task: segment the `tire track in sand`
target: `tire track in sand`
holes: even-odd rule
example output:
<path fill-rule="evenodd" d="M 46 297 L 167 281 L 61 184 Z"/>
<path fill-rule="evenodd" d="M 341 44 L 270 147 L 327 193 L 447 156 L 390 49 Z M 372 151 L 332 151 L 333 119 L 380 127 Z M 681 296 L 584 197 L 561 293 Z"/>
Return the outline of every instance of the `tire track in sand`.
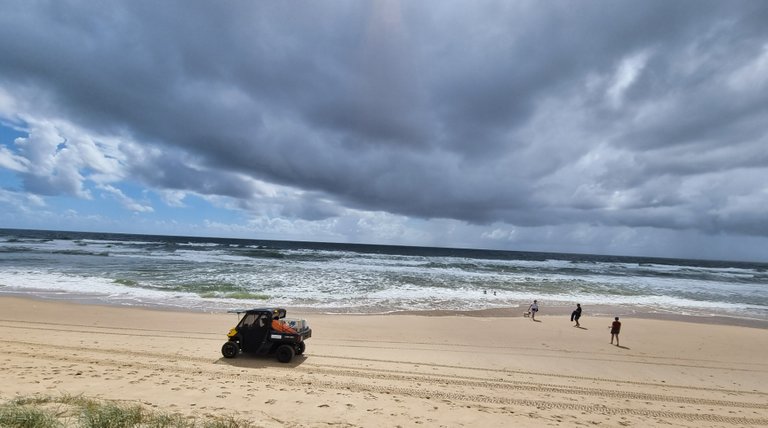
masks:
<path fill-rule="evenodd" d="M 534 386 L 537 391 L 562 394 L 571 394 L 578 391 L 579 395 L 585 395 L 597 397 L 614 398 L 689 404 L 761 409 L 768 409 L 768 402 L 756 403 L 698 398 L 678 395 L 655 394 L 614 389 L 576 386 L 498 378 L 498 373 L 517 374 L 584 380 L 616 384 L 617 380 L 523 371 L 496 370 L 492 372 L 484 369 L 470 368 L 474 370 L 493 373 L 496 378 L 486 378 L 473 376 L 453 375 L 427 374 L 410 370 L 398 370 L 375 368 L 364 368 L 326 364 L 322 365 L 304 362 L 294 370 L 310 374 L 321 373 L 321 374 L 360 379 L 412 382 L 416 381 L 438 385 L 447 385 L 472 386 L 487 389 L 518 391 L 529 391 Z M 74 346 L 57 346 L 58 349 L 66 349 L 76 352 L 86 351 L 112 355 L 129 356 L 140 358 L 154 358 L 166 360 L 170 357 L 175 361 L 210 364 L 211 359 L 181 355 L 127 350 L 120 350 Z M 768 395 L 762 392 L 750 391 L 724 390 L 709 388 L 676 386 L 678 389 L 748 395 Z M 442 367 L 465 369 L 465 367 L 434 364 L 413 363 L 389 360 L 374 360 L 394 364 L 413 364 L 421 366 L 438 368 Z M 669 388 L 669 385 L 626 381 L 621 382 L 651 387 Z M 0 340 L 2 342 L 28 346 L 46 346 L 38 343 L 17 341 Z M 237 360 L 219 360 L 236 362 Z"/>
<path fill-rule="evenodd" d="M 89 326 L 76 324 L 32 322 L 36 324 L 66 326 L 85 327 L 87 330 L 57 329 L 45 329 L 48 331 L 75 332 L 113 336 L 129 336 L 199 340 L 208 340 L 222 342 L 221 334 L 215 333 L 193 333 L 186 331 L 130 328 L 123 331 L 99 331 L 103 329 L 111 330 L 115 327 L 95 326 Z M 768 393 L 757 391 L 736 390 L 654 383 L 572 375 L 564 375 L 531 371 L 504 369 L 499 369 L 494 372 L 510 375 L 524 375 L 598 382 L 615 383 L 630 385 L 716 392 L 742 394 L 764 395 L 768 397 Z M 410 364 L 417 366 L 469 370 L 489 372 L 485 369 L 472 367 L 418 362 L 413 362 L 353 357 L 346 356 L 342 357 L 330 355 L 313 354 L 317 357 L 368 362 L 400 364 Z M 705 368 L 720 370 L 724 367 L 710 367 L 692 364 L 677 364 L 665 363 L 665 365 L 700 369 Z M 727 370 L 765 372 L 761 370 L 747 369 L 728 367 Z M 24 329 L 29 327 L 5 325 L 6 328 Z M 634 362 L 640 364 L 658 364 L 647 362 Z M 142 333 L 131 333 L 126 331 L 138 331 Z M 674 360 L 692 361 L 688 359 L 676 359 Z M 209 360 L 199 359 L 202 363 Z M 0 319 L 0 323 L 9 321 Z M 183 358 L 176 354 L 175 358 Z M 358 345 L 358 347 L 371 347 Z M 16 323 L 21 323 L 17 321 L 10 321 Z"/>
<path fill-rule="evenodd" d="M 97 357 L 76 354 L 63 356 L 47 352 L 44 344 L 14 341 L 2 341 L 8 344 L 23 347 L 18 350 L 6 349 L 6 353 L 26 357 L 33 351 L 36 357 L 59 362 L 90 364 L 96 363 L 100 366 L 126 367 L 138 367 L 154 371 L 223 380 L 265 382 L 275 385 L 302 387 L 324 388 L 347 391 L 407 396 L 430 400 L 457 401 L 461 402 L 532 407 L 542 410 L 550 409 L 571 410 L 604 415 L 626 415 L 673 420 L 697 421 L 735 425 L 768 426 L 768 418 L 751 418 L 740 416 L 727 416 L 709 413 L 678 412 L 663 410 L 628 408 L 598 404 L 583 404 L 571 402 L 505 397 L 480 393 L 458 392 L 440 390 L 441 385 L 448 383 L 449 377 L 419 374 L 422 384 L 415 386 L 380 385 L 370 381 L 378 379 L 392 380 L 413 384 L 413 373 L 394 370 L 381 370 L 315 367 L 302 370 L 261 371 L 257 373 L 227 372 L 235 366 L 220 366 L 216 369 L 208 367 L 186 367 L 177 363 L 161 363 L 143 360 L 154 358 L 180 360 L 175 354 L 149 353 L 74 346 L 67 347 L 71 351 L 101 355 Z M 484 389 L 489 386 L 499 386 L 510 391 L 528 391 L 530 386 L 523 383 L 491 382 L 478 380 L 474 386 Z M 689 404 L 704 404 L 726 408 L 753 408 L 754 404 L 730 401 L 712 400 L 693 401 Z M 584 391 L 554 386 L 552 393 L 578 397 L 584 395 Z M 594 396 L 615 399 L 616 391 L 595 389 L 587 391 Z M 668 396 L 649 394 L 646 398 L 668 401 Z M 191 363 L 201 362 L 199 358 L 182 359 Z M 303 378 L 297 375 L 311 376 L 311 381 Z M 341 380 L 332 380 L 332 376 L 346 378 Z M 467 381 L 458 379 L 454 381 L 463 384 Z M 212 360 L 203 360 L 210 364 Z"/>

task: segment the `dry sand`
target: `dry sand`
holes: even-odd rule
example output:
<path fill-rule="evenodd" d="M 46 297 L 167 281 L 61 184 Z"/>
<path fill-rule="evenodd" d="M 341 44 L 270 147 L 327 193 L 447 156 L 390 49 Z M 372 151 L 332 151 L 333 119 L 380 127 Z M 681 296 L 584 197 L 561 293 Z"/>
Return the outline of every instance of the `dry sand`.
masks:
<path fill-rule="evenodd" d="M 316 427 L 339 426 L 383 427 L 408 426 L 448 427 L 551 426 L 650 426 L 721 427 L 768 426 L 768 329 L 624 317 L 620 348 L 609 344 L 610 317 L 591 317 L 586 306 L 581 329 L 573 327 L 566 316 L 539 314 L 539 323 L 520 316 L 489 316 L 349 315 L 289 314 L 306 318 L 314 331 L 305 355 L 283 365 L 272 358 L 243 356 L 230 360 L 221 358 L 220 349 L 237 318 L 231 314 L 208 314 L 87 305 L 4 297 L 0 299 L 0 399 L 6 400 L 18 395 L 78 393 L 94 398 L 128 400 L 165 411 L 194 415 L 231 415 L 267 427 Z"/>

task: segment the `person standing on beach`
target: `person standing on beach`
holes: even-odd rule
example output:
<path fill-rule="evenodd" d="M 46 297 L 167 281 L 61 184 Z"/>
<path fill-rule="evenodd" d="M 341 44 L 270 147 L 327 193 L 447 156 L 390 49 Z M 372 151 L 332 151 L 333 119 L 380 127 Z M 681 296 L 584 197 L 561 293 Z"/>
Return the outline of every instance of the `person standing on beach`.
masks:
<path fill-rule="evenodd" d="M 571 322 L 576 322 L 575 328 L 576 327 L 580 327 L 579 319 L 581 315 L 582 311 L 580 304 L 577 304 L 577 308 L 572 312 L 571 317 Z"/>
<path fill-rule="evenodd" d="M 534 321 L 535 321 L 535 316 L 539 309 L 538 308 L 537 300 L 534 300 L 532 304 L 528 307 L 530 308 L 528 309 L 531 315 L 531 320 Z"/>
<path fill-rule="evenodd" d="M 615 317 L 615 319 L 612 324 L 610 328 L 611 328 L 611 344 L 613 344 L 614 336 L 616 340 L 616 346 L 619 346 L 619 335 L 621 327 L 621 322 L 619 322 L 619 317 Z"/>

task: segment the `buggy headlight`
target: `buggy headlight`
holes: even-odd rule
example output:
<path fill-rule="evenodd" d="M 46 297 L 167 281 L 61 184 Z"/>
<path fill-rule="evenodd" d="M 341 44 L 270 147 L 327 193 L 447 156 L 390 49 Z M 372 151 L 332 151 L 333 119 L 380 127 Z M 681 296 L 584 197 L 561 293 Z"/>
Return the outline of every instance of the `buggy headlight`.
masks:
<path fill-rule="evenodd" d="M 229 337 L 233 337 L 237 335 L 237 329 L 235 328 L 231 328 L 227 335 Z"/>

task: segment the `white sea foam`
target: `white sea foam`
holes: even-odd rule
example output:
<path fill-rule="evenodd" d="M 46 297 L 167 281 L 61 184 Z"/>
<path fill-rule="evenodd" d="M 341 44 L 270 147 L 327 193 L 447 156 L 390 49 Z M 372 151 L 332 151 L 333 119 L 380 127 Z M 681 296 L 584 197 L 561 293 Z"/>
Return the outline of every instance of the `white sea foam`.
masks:
<path fill-rule="evenodd" d="M 139 304 L 159 304 L 193 308 L 286 305 L 365 312 L 411 309 L 448 309 L 461 310 L 519 306 L 536 298 L 556 307 L 580 302 L 586 305 L 636 306 L 674 312 L 723 313 L 768 318 L 768 275 L 763 268 L 701 265 L 681 265 L 633 261 L 599 260 L 594 255 L 585 260 L 552 258 L 529 260 L 449 256 L 390 254 L 307 248 L 270 249 L 263 246 L 175 240 L 140 241 L 82 238 L 78 239 L 0 239 L 0 292 L 63 293 L 99 296 L 106 301 L 135 302 Z M 252 294 L 265 294 L 268 300 L 227 298 L 235 293 L 246 297 Z"/>

